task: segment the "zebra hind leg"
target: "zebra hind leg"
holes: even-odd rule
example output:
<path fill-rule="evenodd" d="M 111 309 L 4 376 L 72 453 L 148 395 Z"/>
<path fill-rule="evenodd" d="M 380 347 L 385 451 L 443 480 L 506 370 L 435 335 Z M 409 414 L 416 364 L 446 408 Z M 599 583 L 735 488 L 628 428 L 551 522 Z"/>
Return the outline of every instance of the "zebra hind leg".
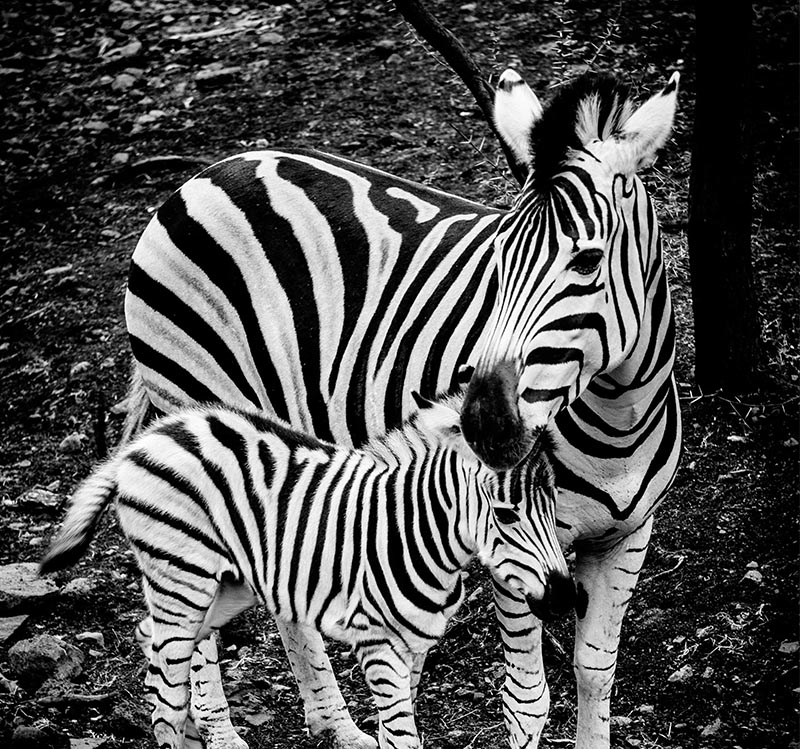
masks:
<path fill-rule="evenodd" d="M 151 648 L 153 625 L 152 617 L 148 616 L 137 625 L 134 635 L 146 658 L 149 662 L 151 658 Z M 185 749 L 203 749 L 205 745 L 195 724 L 190 710 L 185 726 L 184 745 Z"/>
<path fill-rule="evenodd" d="M 518 593 L 507 588 L 494 578 L 495 611 L 499 623 L 504 649 L 506 676 L 503 691 L 503 708 L 508 741 L 511 749 L 536 749 L 549 712 L 550 696 L 543 665 L 541 644 L 542 638 L 542 625 L 540 620 L 533 615 L 525 598 Z"/>
<path fill-rule="evenodd" d="M 325 737 L 335 749 L 378 749 L 375 740 L 359 729 L 350 716 L 346 704 L 337 684 L 321 637 L 318 632 L 307 627 L 279 620 L 275 620 L 304 704 L 306 725 L 312 736 Z"/>
<path fill-rule="evenodd" d="M 608 550 L 593 552 L 585 548 L 576 548 L 576 568 L 574 576 L 579 593 L 579 604 L 577 613 L 574 664 L 578 694 L 578 711 L 576 749 L 607 749 L 610 745 L 610 697 L 613 686 L 622 622 L 645 558 L 652 527 L 651 518 L 643 526 Z M 581 597 L 585 604 L 585 613 L 580 604 Z"/>

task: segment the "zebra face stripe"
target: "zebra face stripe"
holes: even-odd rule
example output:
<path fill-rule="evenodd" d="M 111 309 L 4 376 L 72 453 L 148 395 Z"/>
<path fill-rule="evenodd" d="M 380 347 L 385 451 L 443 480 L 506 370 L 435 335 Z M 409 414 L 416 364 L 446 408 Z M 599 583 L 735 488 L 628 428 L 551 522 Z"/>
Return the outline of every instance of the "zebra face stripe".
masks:
<path fill-rule="evenodd" d="M 536 193 L 529 182 L 516 207 L 500 225 L 495 243 L 498 271 L 498 298 L 464 405 L 463 424 L 466 441 L 487 464 L 499 470 L 514 465 L 531 451 L 537 435 L 559 411 L 577 399 L 596 375 L 612 370 L 622 362 L 636 341 L 645 301 L 645 254 L 650 242 L 641 242 L 638 202 L 644 191 L 587 152 L 578 153 L 552 182 L 549 191 Z"/>

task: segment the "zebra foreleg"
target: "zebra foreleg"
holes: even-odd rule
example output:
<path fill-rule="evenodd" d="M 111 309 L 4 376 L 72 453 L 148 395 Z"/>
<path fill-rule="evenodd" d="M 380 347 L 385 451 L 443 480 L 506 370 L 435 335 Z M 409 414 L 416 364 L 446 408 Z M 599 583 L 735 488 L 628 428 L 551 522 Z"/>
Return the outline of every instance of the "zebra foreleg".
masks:
<path fill-rule="evenodd" d="M 644 561 L 652 528 L 652 518 L 642 526 L 610 549 L 602 552 L 593 552 L 584 547 L 577 549 L 575 579 L 578 590 L 578 599 L 574 661 L 578 695 L 578 711 L 576 749 L 607 749 L 610 745 L 610 695 L 613 686 L 622 622 Z"/>
<path fill-rule="evenodd" d="M 413 673 L 417 665 L 422 666 L 418 655 L 408 652 L 400 653 L 387 643 L 382 645 L 356 646 L 355 651 L 378 710 L 379 718 L 379 731 L 378 746 L 382 749 L 419 749 L 421 745 L 415 724 L 412 691 Z"/>
<path fill-rule="evenodd" d="M 306 725 L 312 736 L 328 736 L 334 749 L 377 749 L 377 744 L 374 739 L 357 728 L 350 715 L 331 668 L 321 636 L 315 630 L 285 621 L 275 620 L 304 704 Z"/>
<path fill-rule="evenodd" d="M 505 666 L 505 682 L 503 690 L 503 709 L 509 744 L 512 749 L 534 749 L 538 746 L 540 738 L 550 708 L 550 694 L 543 667 L 541 644 L 542 632 L 541 621 L 532 614 L 530 607 L 524 597 L 502 585 L 499 581 L 493 579 L 496 615 L 499 623 L 504 648 Z"/>

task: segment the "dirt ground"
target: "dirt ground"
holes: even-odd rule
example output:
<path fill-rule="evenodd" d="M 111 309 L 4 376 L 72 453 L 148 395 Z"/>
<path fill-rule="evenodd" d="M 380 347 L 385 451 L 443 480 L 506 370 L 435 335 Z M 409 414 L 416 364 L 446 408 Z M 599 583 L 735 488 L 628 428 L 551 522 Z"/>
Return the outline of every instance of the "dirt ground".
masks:
<path fill-rule="evenodd" d="M 105 447 L 118 439 L 129 364 L 122 308 L 128 259 L 152 211 L 205 161 L 261 146 L 300 145 L 331 151 L 472 198 L 505 205 L 513 194 L 513 185 L 465 88 L 408 33 L 388 3 L 303 0 L 285 5 L 244 0 L 233 5 L 186 0 L 38 1 L 6 0 L 0 13 L 0 94 L 3 100 L 0 228 L 0 564 L 36 560 L 60 517 L 60 508 L 33 508 L 18 498 L 37 486 L 68 496 Z M 658 518 L 651 552 L 625 625 L 613 705 L 613 739 L 616 747 L 783 749 L 797 744 L 798 638 L 797 418 L 800 395 L 797 263 L 797 7 L 787 2 L 756 5 L 756 219 L 753 236 L 763 335 L 763 387 L 736 399 L 698 392 L 693 383 L 691 318 L 685 233 L 693 94 L 693 5 L 686 0 L 600 4 L 584 2 L 447 2 L 429 2 L 494 76 L 513 63 L 539 94 L 589 65 L 623 75 L 643 96 L 658 89 L 673 69 L 683 70 L 681 112 L 673 141 L 647 179 L 662 215 L 680 332 L 678 373 L 686 425 L 682 471 Z M 33 614 L 0 652 L 0 745 L 8 745 L 15 727 L 49 725 L 69 738 L 108 737 L 107 747 L 152 747 L 141 687 L 142 660 L 130 634 L 142 610 L 134 564 L 110 518 L 88 556 L 59 583 L 82 576 L 87 590 L 77 599 L 64 596 Z M 447 636 L 430 657 L 422 687 L 419 721 L 427 747 L 495 747 L 504 741 L 499 691 L 504 669 L 485 577 L 477 568 L 469 579 L 472 593 Z M 224 672 L 235 716 L 252 747 L 308 747 L 299 699 L 272 624 L 253 611 L 224 631 Z M 11 681 L 6 652 L 13 641 L 43 633 L 58 635 L 85 652 L 84 672 L 65 694 L 30 693 Z M 570 663 L 571 621 L 549 627 L 545 648 L 554 703 L 542 747 L 568 746 L 574 733 L 575 697 Z M 334 665 L 357 722 L 374 732 L 374 713 L 355 662 L 342 647 L 331 646 Z M 76 639 L 84 632 L 102 632 L 104 643 Z"/>

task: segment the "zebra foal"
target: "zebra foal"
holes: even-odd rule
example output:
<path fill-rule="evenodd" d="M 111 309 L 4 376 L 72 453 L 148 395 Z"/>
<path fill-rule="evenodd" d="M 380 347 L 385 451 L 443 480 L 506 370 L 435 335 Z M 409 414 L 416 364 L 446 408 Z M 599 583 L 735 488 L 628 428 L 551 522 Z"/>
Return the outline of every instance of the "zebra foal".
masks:
<path fill-rule="evenodd" d="M 119 520 L 141 568 L 149 615 L 136 633 L 150 662 L 145 684 L 153 705 L 152 720 L 159 747 L 182 747 L 191 691 L 206 677 L 190 667 L 199 642 L 240 612 L 261 601 L 276 619 L 307 626 L 353 646 L 378 709 L 380 747 L 419 747 L 412 706 L 425 654 L 439 638 L 464 597 L 460 573 L 476 555 L 500 583 L 524 596 L 539 616 L 571 609 L 575 592 L 556 536 L 553 475 L 546 457 L 535 457 L 499 474 L 481 464 L 460 436 L 460 396 L 433 402 L 416 395 L 421 411 L 403 426 L 356 449 L 340 447 L 299 433 L 279 422 L 251 412 L 213 406 L 184 411 L 161 420 L 99 468 L 74 494 L 63 528 L 41 563 L 43 573 L 74 563 L 86 549 L 102 509 L 115 496 Z M 219 735 L 200 724 L 209 746 L 242 746 L 236 734 Z"/>

